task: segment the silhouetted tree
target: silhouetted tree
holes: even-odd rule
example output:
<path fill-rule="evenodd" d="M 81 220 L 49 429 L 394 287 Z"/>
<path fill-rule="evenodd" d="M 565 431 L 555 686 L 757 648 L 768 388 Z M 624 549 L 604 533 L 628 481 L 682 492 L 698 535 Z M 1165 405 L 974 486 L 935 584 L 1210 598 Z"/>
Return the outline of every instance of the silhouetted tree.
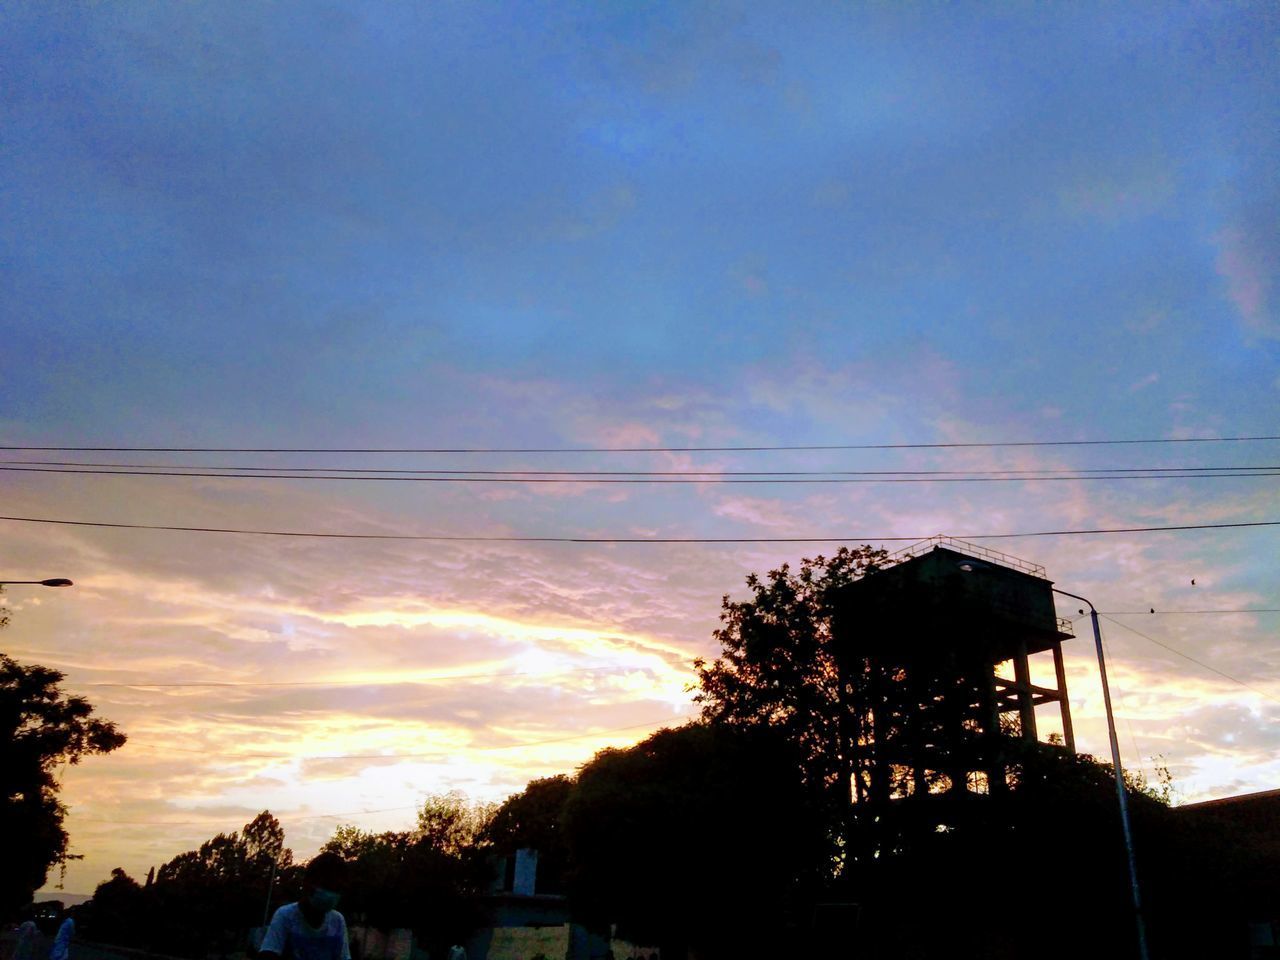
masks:
<path fill-rule="evenodd" d="M 147 890 L 136 882 L 122 868 L 114 868 L 110 879 L 97 886 L 80 932 L 90 940 L 127 946 L 140 946 L 145 943 L 149 930 L 149 896 Z"/>
<path fill-rule="evenodd" d="M 429 795 L 417 815 L 417 838 L 425 841 L 434 849 L 446 854 L 457 855 L 473 846 L 476 839 L 493 814 L 494 805 L 470 802 L 461 792 L 454 791 L 449 793 Z"/>
<path fill-rule="evenodd" d="M 55 670 L 35 665 L 24 665 L 0 653 L 0 841 L 4 848 L 4 865 L 0 872 L 0 916 L 7 916 L 31 900 L 32 894 L 46 882 L 51 867 L 64 865 L 71 856 L 68 851 L 69 838 L 63 827 L 65 809 L 58 799 L 59 785 L 53 773 L 61 764 L 76 764 L 86 755 L 111 753 L 127 741 L 114 724 L 95 717 L 90 703 L 83 698 L 64 694 L 59 686 L 65 675 Z"/>
<path fill-rule="evenodd" d="M 351 865 L 348 888 L 342 907 L 349 919 L 386 929 L 408 926 L 435 953 L 468 936 L 482 920 L 478 898 L 487 885 L 488 867 L 475 842 L 492 811 L 488 805 L 470 803 L 458 792 L 428 796 L 418 815 L 418 828 L 412 831 L 372 833 L 341 825 L 321 850 L 338 854 Z"/>
<path fill-rule="evenodd" d="M 694 724 L 659 731 L 631 749 L 602 751 L 581 770 L 564 810 L 564 829 L 571 860 L 571 894 L 585 918 L 594 923 L 617 922 L 621 937 L 675 949 L 694 944 L 702 955 L 776 955 L 801 907 L 829 867 L 831 851 L 810 792 L 797 775 L 795 749 L 775 731 Z"/>
<path fill-rule="evenodd" d="M 261 921 L 273 870 L 278 872 L 277 885 L 288 882 L 293 853 L 284 845 L 284 832 L 278 820 L 265 810 L 239 832 L 217 835 L 196 849 L 178 855 L 157 869 L 154 882 L 148 889 L 156 909 L 148 945 L 163 952 L 199 955 L 203 946 L 221 943 L 233 944 L 242 933 Z"/>
<path fill-rule="evenodd" d="M 727 595 L 722 598 L 721 625 L 714 635 L 722 650 L 713 661 L 695 660 L 698 679 L 695 701 L 701 704 L 704 721 L 733 727 L 774 729 L 795 748 L 802 780 L 824 797 L 823 819 L 833 839 L 848 842 L 846 817 L 853 788 L 854 758 L 842 684 L 858 680 L 842 673 L 832 637 L 848 586 L 887 560 L 885 551 L 864 546 L 856 548 L 841 547 L 833 556 L 804 559 L 796 572 L 786 563 L 763 578 L 751 573 L 746 580 L 751 599 L 736 602 Z"/>
<path fill-rule="evenodd" d="M 292 862 L 292 852 L 284 846 L 284 832 L 279 820 L 268 811 L 264 811 L 242 829 L 241 840 L 243 851 L 243 871 L 245 876 L 259 879 L 270 876 L 273 868 L 278 869 L 288 867 Z"/>
<path fill-rule="evenodd" d="M 522 848 L 532 848 L 538 851 L 537 893 L 564 893 L 568 854 L 562 826 L 563 811 L 575 783 L 569 776 L 559 775 L 553 777 L 532 780 L 521 792 L 511 796 L 499 806 L 480 835 L 480 840 L 494 852 L 509 857 Z"/>
<path fill-rule="evenodd" d="M 382 844 L 381 838 L 391 834 L 379 834 L 362 830 L 355 826 L 350 824 L 337 826 L 333 835 L 321 848 L 321 852 L 333 852 L 349 863 L 353 862 L 377 849 Z"/>

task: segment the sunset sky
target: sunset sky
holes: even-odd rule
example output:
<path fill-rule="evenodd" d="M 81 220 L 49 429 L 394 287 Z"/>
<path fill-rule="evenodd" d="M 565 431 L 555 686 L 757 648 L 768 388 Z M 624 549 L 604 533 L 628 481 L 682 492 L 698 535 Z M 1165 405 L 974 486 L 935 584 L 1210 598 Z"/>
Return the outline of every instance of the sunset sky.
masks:
<path fill-rule="evenodd" d="M 62 773 L 74 852 L 65 889 L 87 894 L 118 865 L 135 875 L 270 808 L 297 854 L 309 857 L 338 824 L 404 829 L 424 794 L 455 789 L 488 801 L 691 715 L 692 658 L 712 655 L 721 596 L 743 596 L 745 576 L 852 542 L 903 548 L 911 539 L 950 533 L 1042 564 L 1061 588 L 1092 598 L 1104 618 L 1124 762 L 1148 773 L 1163 756 L 1183 802 L 1280 786 L 1280 526 L 984 540 L 993 534 L 1280 521 L 1280 441 L 1280 423 L 1280 12 L 1275 4 L 424 4 L 12 2 L 0 14 L 3 113 L 0 345 L 0 579 L 73 578 L 71 590 L 10 586 L 0 650 L 54 668 L 130 736 L 125 748 Z M 1084 621 L 1066 650 L 1080 749 L 1107 753 L 1093 645 Z M 767 483 L 622 483 L 492 474 L 405 479 L 406 471 L 701 471 Z M 371 540 L 52 525 L 37 520 L 301 532 L 544 540 Z M 220 477 L 59 473 L 65 462 L 237 468 Z M 1213 440 L 1081 446 L 917 446 L 1017 441 Z M 127 451 L 149 447 L 321 449 L 312 453 Z M 295 478 L 318 468 L 401 471 L 357 479 Z M 1172 468 L 1149 478 L 1084 479 L 1083 470 Z M 788 537 L 830 542 L 563 542 Z"/>

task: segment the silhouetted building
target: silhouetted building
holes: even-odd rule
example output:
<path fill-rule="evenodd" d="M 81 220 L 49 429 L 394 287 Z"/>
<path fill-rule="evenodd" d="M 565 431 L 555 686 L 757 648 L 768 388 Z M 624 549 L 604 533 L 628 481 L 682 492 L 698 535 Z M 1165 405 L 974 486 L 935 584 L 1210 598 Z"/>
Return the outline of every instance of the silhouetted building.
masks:
<path fill-rule="evenodd" d="M 484 902 L 488 919 L 486 924 L 474 932 L 465 945 L 467 956 L 473 960 L 516 960 L 531 956 L 563 957 L 567 960 L 585 960 L 604 956 L 609 945 L 607 937 L 575 921 L 566 895 L 539 892 L 538 877 L 539 854 L 536 849 L 522 848 L 505 857 L 495 858 L 492 884 Z"/>
<path fill-rule="evenodd" d="M 1280 957 L 1280 881 L 1274 867 L 1280 862 L 1280 788 L 1181 805 L 1174 809 L 1178 817 L 1193 828 L 1202 843 L 1209 844 L 1231 860 L 1233 878 L 1252 873 L 1254 882 L 1245 881 L 1243 893 L 1238 899 L 1248 927 L 1249 957 L 1258 959 Z M 1239 851 L 1247 851 L 1253 869 L 1241 869 Z"/>
<path fill-rule="evenodd" d="M 872 571 L 846 588 L 832 625 L 839 674 L 837 681 L 844 701 L 842 736 L 854 819 L 874 828 L 861 834 L 879 836 L 873 856 L 890 840 L 892 823 L 909 808 L 913 823 L 930 822 L 944 830 L 952 809 L 975 796 L 1005 791 L 1010 737 L 1038 739 L 1037 708 L 1050 707 L 1060 718 L 1062 742 L 1069 751 L 1075 748 L 1060 644 L 1073 636 L 1069 623 L 1056 617 L 1051 584 L 1042 567 L 971 544 L 939 536 L 902 552 L 893 565 Z M 1053 687 L 1032 683 L 1029 657 L 1051 654 L 1055 679 Z"/>

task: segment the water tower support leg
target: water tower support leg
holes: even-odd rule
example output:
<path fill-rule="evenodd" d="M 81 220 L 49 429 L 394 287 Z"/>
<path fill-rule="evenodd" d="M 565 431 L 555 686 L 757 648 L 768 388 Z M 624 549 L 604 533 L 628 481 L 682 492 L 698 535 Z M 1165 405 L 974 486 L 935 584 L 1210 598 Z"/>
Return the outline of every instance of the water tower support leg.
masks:
<path fill-rule="evenodd" d="M 1054 660 L 1057 687 L 1065 744 L 1067 750 L 1074 754 L 1076 751 L 1068 697 L 1064 661 L 1060 642 L 1055 642 L 1052 648 Z"/>
<path fill-rule="evenodd" d="M 1038 740 L 1033 697 L 1030 685 L 1030 673 L 1025 641 L 1020 644 L 1014 659 L 1015 677 L 1018 687 L 1019 711 L 1023 738 L 1030 741 Z"/>

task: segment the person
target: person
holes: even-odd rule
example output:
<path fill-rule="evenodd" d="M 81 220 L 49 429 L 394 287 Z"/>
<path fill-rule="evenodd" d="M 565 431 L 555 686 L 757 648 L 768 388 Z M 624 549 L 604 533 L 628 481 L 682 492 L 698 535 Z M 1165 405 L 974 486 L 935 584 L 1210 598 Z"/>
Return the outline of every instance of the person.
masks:
<path fill-rule="evenodd" d="M 448 960 L 467 960 L 467 956 L 465 950 L 461 945 L 455 944 L 450 949 L 448 956 Z"/>
<path fill-rule="evenodd" d="M 334 853 L 321 853 L 310 861 L 304 871 L 302 898 L 296 902 L 282 906 L 275 913 L 257 954 L 261 959 L 282 958 L 289 960 L 351 960 L 345 917 L 335 909 L 345 885 L 346 863 Z"/>
<path fill-rule="evenodd" d="M 38 938 L 38 931 L 34 920 L 24 914 L 24 921 L 17 927 L 11 960 L 34 960 L 35 954 L 35 945 Z"/>
<path fill-rule="evenodd" d="M 75 933 L 75 925 L 73 920 L 68 914 L 62 922 L 56 935 L 49 954 L 49 960 L 68 960 L 71 942 Z"/>

